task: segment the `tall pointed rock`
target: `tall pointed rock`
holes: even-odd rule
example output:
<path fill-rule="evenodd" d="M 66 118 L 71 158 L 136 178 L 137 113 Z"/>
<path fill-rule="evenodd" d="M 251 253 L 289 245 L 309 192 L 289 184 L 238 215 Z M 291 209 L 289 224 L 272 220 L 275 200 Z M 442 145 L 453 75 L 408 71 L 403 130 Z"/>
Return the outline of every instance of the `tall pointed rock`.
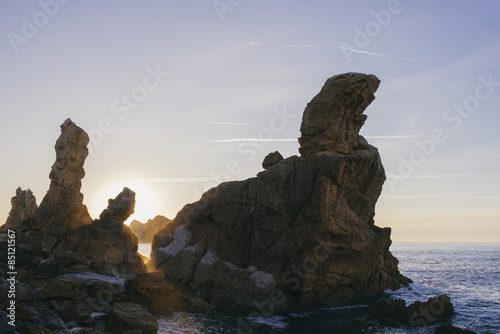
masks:
<path fill-rule="evenodd" d="M 55 146 L 56 154 L 56 159 L 49 176 L 51 180 L 50 187 L 39 207 L 38 212 L 40 219 L 48 224 L 48 226 L 53 228 L 62 227 L 69 229 L 74 229 L 82 225 L 90 223 L 92 220 L 88 212 L 87 208 L 83 203 L 83 195 L 80 191 L 82 185 L 81 181 L 85 175 L 83 166 L 86 158 L 89 152 L 87 146 L 89 142 L 89 137 L 86 132 L 79 127 L 68 118 L 61 126 L 61 134 L 57 141 Z"/>

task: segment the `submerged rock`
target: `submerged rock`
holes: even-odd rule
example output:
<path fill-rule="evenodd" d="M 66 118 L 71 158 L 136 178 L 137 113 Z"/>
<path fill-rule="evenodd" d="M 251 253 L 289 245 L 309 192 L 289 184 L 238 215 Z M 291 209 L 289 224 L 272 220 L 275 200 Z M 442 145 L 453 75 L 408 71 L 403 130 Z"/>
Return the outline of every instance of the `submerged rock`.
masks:
<path fill-rule="evenodd" d="M 382 299 L 373 304 L 368 306 L 367 309 L 370 313 L 383 317 L 381 322 L 391 326 L 398 327 L 402 325 L 408 325 L 414 327 L 425 327 L 431 325 L 438 319 L 449 317 L 454 314 L 454 309 L 450 299 L 446 294 L 444 294 L 434 298 L 430 298 L 425 302 L 417 301 L 406 307 L 406 301 L 402 299 Z"/>
<path fill-rule="evenodd" d="M 156 334 L 159 327 L 155 317 L 140 305 L 128 302 L 116 302 L 113 306 L 108 325 L 113 334 L 121 334 L 130 330 L 138 330 L 145 334 Z"/>
<path fill-rule="evenodd" d="M 435 328 L 435 334 L 476 334 L 474 331 L 466 330 L 458 327 L 450 326 L 439 326 Z"/>
<path fill-rule="evenodd" d="M 152 258 L 149 265 L 164 271 L 167 282 L 196 293 L 214 306 L 235 305 L 252 305 L 270 302 L 275 309 L 303 309 L 331 305 L 381 293 L 387 289 L 394 289 L 409 282 L 398 272 L 398 262 L 389 251 L 391 229 L 374 226 L 375 204 L 381 192 L 386 176 L 377 149 L 369 145 L 358 133 L 366 118 L 362 113 L 374 97 L 379 81 L 374 75 L 348 73 L 330 78 L 321 91 L 306 108 L 301 129 L 301 157 L 290 157 L 270 166 L 254 178 L 239 182 L 226 182 L 205 193 L 198 202 L 185 206 L 173 221 L 155 236 L 152 247 Z"/>
<path fill-rule="evenodd" d="M 138 304 L 144 307 L 149 311 L 158 314 L 166 314 L 174 311 L 199 312 L 205 312 L 210 310 L 210 306 L 201 298 L 194 295 L 189 295 L 180 291 L 173 286 L 165 282 L 165 278 L 162 272 L 154 272 L 152 273 L 142 273 L 128 279 L 125 284 L 125 291 L 129 297 L 130 301 Z"/>

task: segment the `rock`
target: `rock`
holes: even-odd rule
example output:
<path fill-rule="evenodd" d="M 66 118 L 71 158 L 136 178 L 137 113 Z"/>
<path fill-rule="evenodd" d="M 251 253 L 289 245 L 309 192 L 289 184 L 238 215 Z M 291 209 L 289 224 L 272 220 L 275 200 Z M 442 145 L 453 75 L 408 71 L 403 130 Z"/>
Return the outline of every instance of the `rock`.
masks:
<path fill-rule="evenodd" d="M 122 228 L 124 221 L 128 219 L 134 212 L 135 204 L 135 193 L 128 188 L 124 188 L 122 192 L 114 199 L 108 199 L 108 208 L 103 211 L 100 216 L 100 220 L 102 225 L 108 228 Z"/>
<path fill-rule="evenodd" d="M 300 147 L 299 151 L 303 155 L 308 155 L 324 151 L 333 151 L 343 154 L 351 154 L 356 147 L 366 145 L 366 141 L 358 134 L 367 117 L 362 113 L 374 99 L 374 94 L 380 83 L 379 79 L 373 75 L 369 75 L 358 73 L 347 73 L 341 75 L 337 75 L 327 80 L 320 92 L 308 104 L 304 113 L 300 130 L 302 135 L 299 139 Z"/>
<path fill-rule="evenodd" d="M 89 224 L 92 220 L 88 212 L 87 208 L 83 203 L 83 195 L 80 191 L 81 187 L 81 181 L 85 174 L 83 167 L 85 160 L 88 155 L 88 149 L 89 137 L 85 132 L 68 118 L 61 126 L 61 134 L 55 145 L 56 155 L 56 160 L 49 176 L 51 180 L 50 188 L 41 203 L 38 209 L 38 213 L 40 220 L 46 222 L 48 226 L 54 228 L 63 227 L 67 229 L 74 229 L 85 224 Z"/>
<path fill-rule="evenodd" d="M 53 332 L 52 331 L 44 327 L 39 325 L 26 322 L 24 322 L 20 327 L 20 332 L 24 334 L 50 334 Z"/>
<path fill-rule="evenodd" d="M 406 308 L 406 301 L 402 299 L 382 299 L 373 304 L 368 306 L 367 309 L 370 313 L 380 316 L 389 317 L 395 316 L 397 314 L 403 312 Z"/>
<path fill-rule="evenodd" d="M 38 205 L 37 205 L 35 197 L 30 189 L 23 190 L 19 187 L 16 191 L 16 196 L 12 197 L 11 202 L 11 209 L 8 217 L 5 224 L 1 228 L 0 226 L 0 231 L 7 231 L 7 229 L 15 230 L 23 222 L 29 219 L 35 219 L 37 216 Z"/>
<path fill-rule="evenodd" d="M 82 296 L 88 293 L 86 283 L 76 278 L 51 278 L 38 276 L 31 279 L 30 284 L 30 288 L 34 289 L 37 300 L 68 300 Z"/>
<path fill-rule="evenodd" d="M 451 302 L 449 297 L 445 294 L 444 294 L 436 298 L 429 298 L 427 302 L 423 302 L 417 301 L 408 306 L 405 311 L 397 315 L 392 319 L 399 324 L 409 325 L 415 327 L 421 327 L 428 326 L 438 319 L 448 317 L 454 314 L 453 304 Z"/>
<path fill-rule="evenodd" d="M 59 317 L 59 316 L 54 313 L 46 306 L 42 304 L 32 306 L 26 306 L 31 313 L 33 317 L 33 323 L 53 331 L 66 329 L 66 325 Z"/>
<path fill-rule="evenodd" d="M 110 199 L 108 207 L 100 214 L 100 219 L 79 228 L 75 233 L 75 240 L 74 251 L 83 255 L 93 263 L 94 270 L 102 274 L 109 275 L 113 275 L 113 271 L 118 271 L 123 274 L 133 274 L 142 272 L 144 263 L 137 252 L 138 246 L 138 241 L 136 237 L 124 222 L 134 211 L 135 201 L 135 193 L 128 188 L 124 188 L 122 192 L 114 199 Z"/>
<path fill-rule="evenodd" d="M 302 128 L 301 147 L 302 157 L 290 157 L 245 181 L 223 183 L 204 194 L 200 201 L 185 206 L 173 221 L 156 235 L 153 241 L 150 266 L 164 272 L 167 282 L 181 289 L 196 293 L 214 306 L 224 307 L 221 302 L 230 305 L 250 305 L 271 301 L 275 309 L 306 309 L 332 305 L 382 293 L 409 283 L 399 272 L 397 259 L 389 252 L 391 228 L 380 228 L 374 225 L 375 205 L 386 177 L 378 151 L 360 138 L 357 133 L 365 119 L 362 112 L 373 98 L 373 94 L 378 84 L 376 77 L 358 74 L 347 74 L 329 79 L 322 90 L 306 109 Z"/>
<path fill-rule="evenodd" d="M 277 151 L 274 152 L 269 154 L 265 157 L 265 158 L 262 164 L 263 169 L 267 169 L 272 166 L 278 163 L 284 159 L 282 155 Z"/>
<path fill-rule="evenodd" d="M 139 330 L 146 334 L 156 334 L 159 327 L 157 322 L 154 316 L 141 306 L 137 304 L 126 302 L 115 303 L 109 319 L 108 326 L 111 331 L 116 334 L 120 334 L 126 331 L 133 330 Z"/>
<path fill-rule="evenodd" d="M 128 279 L 125 284 L 125 292 L 129 297 L 130 301 L 138 304 L 144 307 L 149 311 L 156 314 L 167 314 L 173 311 L 200 312 L 205 312 L 210 310 L 210 306 L 202 298 L 192 295 L 184 294 L 171 285 L 165 282 L 165 276 L 160 272 L 142 273 Z"/>
<path fill-rule="evenodd" d="M 435 328 L 435 334 L 477 334 L 473 331 L 467 330 L 452 326 L 439 326 Z"/>
<path fill-rule="evenodd" d="M 154 235 L 162 229 L 173 221 L 163 216 L 159 215 L 152 219 L 149 220 L 144 224 L 136 220 L 132 221 L 129 226 L 131 230 L 137 237 L 139 243 L 152 243 Z"/>

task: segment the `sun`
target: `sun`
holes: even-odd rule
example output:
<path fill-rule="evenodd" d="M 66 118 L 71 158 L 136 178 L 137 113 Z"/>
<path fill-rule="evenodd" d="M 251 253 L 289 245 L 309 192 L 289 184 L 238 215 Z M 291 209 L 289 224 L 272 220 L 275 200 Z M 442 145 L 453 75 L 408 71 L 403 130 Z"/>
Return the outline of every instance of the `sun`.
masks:
<path fill-rule="evenodd" d="M 100 189 L 93 204 L 94 212 L 100 212 L 93 218 L 97 219 L 99 214 L 108 206 L 108 200 L 116 197 L 126 186 L 136 193 L 136 200 L 135 211 L 124 224 L 128 224 L 134 220 L 137 220 L 144 223 L 148 220 L 153 218 L 161 212 L 159 196 L 155 190 L 144 183 L 133 181 L 118 183 L 106 186 Z"/>

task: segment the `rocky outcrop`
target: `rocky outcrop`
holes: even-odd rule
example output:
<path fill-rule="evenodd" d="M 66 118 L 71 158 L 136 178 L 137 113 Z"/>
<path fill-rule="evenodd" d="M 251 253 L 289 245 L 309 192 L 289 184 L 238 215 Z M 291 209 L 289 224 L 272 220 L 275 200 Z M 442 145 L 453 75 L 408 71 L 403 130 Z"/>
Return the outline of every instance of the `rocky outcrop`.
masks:
<path fill-rule="evenodd" d="M 335 304 L 381 293 L 387 289 L 395 289 L 409 281 L 398 272 L 398 261 L 389 253 L 391 228 L 380 228 L 374 225 L 375 205 L 385 180 L 385 174 L 377 149 L 369 145 L 358 133 L 366 118 L 362 113 L 372 100 L 379 81 L 374 75 L 348 73 L 330 78 L 321 91 L 306 108 L 301 128 L 300 149 L 302 157 L 290 157 L 270 166 L 254 178 L 239 182 L 227 182 L 205 193 L 199 201 L 184 207 L 173 222 L 155 236 L 150 266 L 163 270 L 168 283 L 197 293 L 214 306 L 223 308 L 229 305 L 257 305 L 271 302 L 274 309 L 302 309 Z"/>
<path fill-rule="evenodd" d="M 278 163 L 285 158 L 277 151 L 274 152 L 269 154 L 265 157 L 265 158 L 262 164 L 262 166 L 264 169 L 268 169 L 270 167 Z"/>
<path fill-rule="evenodd" d="M 115 303 L 112 310 L 109 322 L 109 326 L 112 332 L 116 334 L 121 334 L 127 331 L 134 330 L 140 331 L 144 334 L 156 334 L 159 327 L 155 317 L 142 307 L 136 304 L 127 302 L 122 302 L 118 303 Z"/>
<path fill-rule="evenodd" d="M 100 219 L 86 225 L 81 226 L 74 234 L 74 241 L 73 250 L 79 254 L 83 254 L 87 259 L 91 261 L 93 270 L 103 274 L 113 275 L 113 273 L 130 274 L 140 273 L 143 269 L 143 262 L 137 252 L 138 246 L 138 239 L 124 222 L 134 212 L 135 202 L 135 193 L 128 188 L 124 188 L 122 192 L 114 199 L 110 199 L 108 207 L 100 214 Z"/>
<path fill-rule="evenodd" d="M 163 216 L 159 215 L 154 218 L 149 220 L 145 223 L 142 223 L 136 220 L 132 221 L 129 226 L 132 232 L 137 236 L 139 243 L 152 243 L 155 234 L 157 233 L 167 225 L 173 221 Z"/>
<path fill-rule="evenodd" d="M 367 311 L 375 315 L 382 317 L 381 323 L 394 327 L 398 327 L 402 325 L 417 327 L 426 327 L 443 318 L 449 317 L 454 314 L 453 304 L 447 294 L 436 297 L 429 298 L 426 302 L 417 301 L 406 307 L 406 301 L 402 299 L 382 299 L 367 307 Z"/>
<path fill-rule="evenodd" d="M 8 229 L 14 230 L 23 222 L 29 219 L 37 219 L 37 214 L 38 206 L 35 197 L 30 189 L 23 190 L 19 187 L 16 191 L 16 196 L 12 197 L 11 202 L 11 209 L 8 217 L 5 224 L 1 228 L 0 226 L 0 231 L 5 231 Z"/>
<path fill-rule="evenodd" d="M 165 276 L 160 272 L 155 272 L 151 273 L 142 273 L 128 279 L 125 283 L 125 292 L 129 297 L 129 301 L 142 305 L 151 312 L 158 314 L 166 314 L 174 311 L 201 312 L 205 312 L 210 310 L 210 306 L 201 298 L 194 295 L 185 294 L 177 289 L 173 286 L 165 282 Z"/>
<path fill-rule="evenodd" d="M 379 79 L 373 75 L 368 75 L 357 73 L 347 73 L 341 75 L 337 75 L 327 80 L 320 93 L 309 102 L 304 112 L 302 123 L 300 130 L 302 135 L 299 139 L 300 147 L 299 152 L 303 155 L 312 154 L 323 151 L 332 151 L 343 154 L 348 154 L 358 147 L 366 147 L 366 141 L 358 134 L 367 117 L 363 113 L 366 108 L 375 98 L 374 94 L 380 83 Z"/>
<path fill-rule="evenodd" d="M 74 229 L 85 224 L 89 224 L 92 220 L 88 212 L 87 208 L 83 203 L 83 195 L 80 191 L 82 185 L 81 181 L 85 175 L 83 167 L 85 160 L 88 155 L 88 149 L 89 137 L 85 132 L 68 118 L 61 126 L 61 134 L 57 141 L 55 146 L 56 154 L 56 159 L 49 176 L 51 180 L 50 188 L 42 201 L 38 210 L 39 217 L 41 221 L 46 222 L 49 227 L 55 228 L 62 227 L 68 229 Z"/>
<path fill-rule="evenodd" d="M 88 135 L 68 119 L 61 127 L 62 132 L 56 144 L 57 159 L 50 174 L 51 186 L 38 210 L 32 192 L 17 190 L 10 216 L 6 225 L 15 228 L 16 238 L 16 257 L 18 312 L 18 331 L 39 333 L 54 331 L 67 332 L 78 324 L 84 333 L 105 332 L 110 325 L 114 332 L 122 332 L 123 324 L 133 321 L 132 314 L 145 317 L 136 321 L 144 332 L 155 333 L 158 326 L 154 317 L 138 305 L 120 305 L 128 301 L 123 288 L 125 278 L 144 272 L 144 263 L 137 252 L 138 239 L 124 223 L 135 210 L 135 193 L 126 187 L 116 198 L 109 200 L 109 204 L 97 220 L 92 221 L 83 202 L 83 196 L 80 192 L 81 180 L 84 175 L 83 165 L 87 152 Z M 7 300 L 7 281 L 9 269 L 3 260 L 0 264 L 0 300 Z M 0 233 L 0 258 L 7 258 L 7 236 Z"/>
<path fill-rule="evenodd" d="M 435 334 L 477 334 L 473 331 L 464 329 L 458 327 L 450 326 L 439 326 L 435 328 Z"/>

